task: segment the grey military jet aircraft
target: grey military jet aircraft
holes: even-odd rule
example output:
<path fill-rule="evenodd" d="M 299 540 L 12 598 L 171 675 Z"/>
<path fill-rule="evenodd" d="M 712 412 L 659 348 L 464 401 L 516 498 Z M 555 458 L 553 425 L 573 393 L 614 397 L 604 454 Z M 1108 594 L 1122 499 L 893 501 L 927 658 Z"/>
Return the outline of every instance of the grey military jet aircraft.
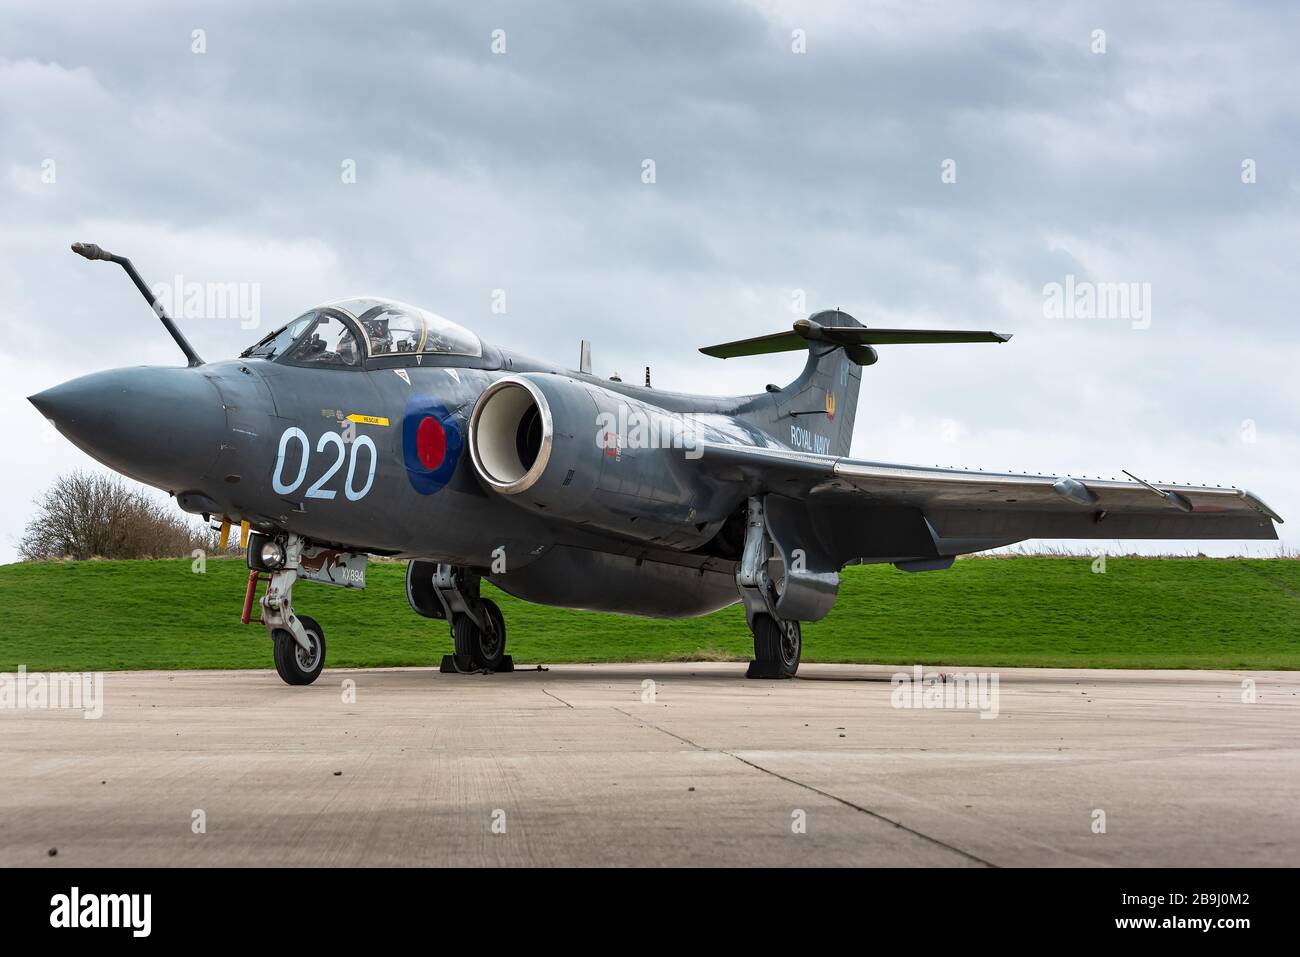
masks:
<path fill-rule="evenodd" d="M 820 312 L 782 332 L 700 350 L 721 358 L 806 349 L 808 363 L 792 384 L 734 398 L 680 394 L 594 377 L 586 351 L 576 370 L 523 357 L 421 308 L 381 299 L 353 299 L 317 306 L 261 339 L 235 359 L 203 363 L 128 261 L 90 244 L 75 244 L 74 252 L 122 265 L 182 350 L 188 366 L 126 368 L 86 375 L 29 399 L 77 447 L 126 476 L 171 493 L 183 510 L 249 529 L 246 622 L 262 575 L 269 576 L 259 607 L 281 678 L 294 686 L 313 682 L 325 663 L 325 632 L 317 621 L 293 611 L 292 590 L 297 579 L 364 588 L 367 555 L 407 558 L 406 595 L 416 613 L 449 622 L 455 653 L 442 659 L 444 671 L 507 670 L 506 625 L 496 604 L 479 594 L 482 579 L 527 602 L 665 618 L 697 616 L 742 601 L 755 644 L 749 677 L 793 677 L 801 657 L 801 622 L 821 620 L 833 607 L 845 564 L 889 562 L 906 571 L 945 570 L 958 556 L 1030 539 L 1275 539 L 1279 516 L 1249 492 L 1228 488 L 920 467 L 853 459 L 849 455 L 862 370 L 878 361 L 877 347 L 901 343 L 1006 342 L 1010 336 L 989 332 L 874 329 L 838 310 Z"/>

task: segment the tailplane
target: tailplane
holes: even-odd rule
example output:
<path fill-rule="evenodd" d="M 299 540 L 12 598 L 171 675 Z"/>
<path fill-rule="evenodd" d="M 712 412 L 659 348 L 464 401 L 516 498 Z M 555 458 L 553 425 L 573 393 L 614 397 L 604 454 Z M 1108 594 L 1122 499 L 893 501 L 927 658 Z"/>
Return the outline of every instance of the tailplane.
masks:
<path fill-rule="evenodd" d="M 837 456 L 849 455 L 863 368 L 879 360 L 875 345 L 989 342 L 1007 342 L 1011 335 L 984 331 L 942 330 L 871 329 L 841 310 L 827 310 L 796 321 L 791 330 L 702 348 L 701 353 L 723 359 L 808 349 L 808 362 L 797 380 L 776 393 L 777 427 L 785 441 L 784 429 L 788 427 L 790 446 L 806 451 Z"/>

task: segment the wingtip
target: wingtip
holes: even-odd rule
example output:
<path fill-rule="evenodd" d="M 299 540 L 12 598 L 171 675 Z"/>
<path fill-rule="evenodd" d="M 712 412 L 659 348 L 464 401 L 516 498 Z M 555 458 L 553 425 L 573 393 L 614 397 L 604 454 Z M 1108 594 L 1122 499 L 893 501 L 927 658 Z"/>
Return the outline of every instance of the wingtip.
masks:
<path fill-rule="evenodd" d="M 1278 524 L 1284 524 L 1284 519 L 1274 510 L 1265 503 L 1262 499 L 1245 489 L 1239 490 L 1241 497 L 1267 517 Z"/>

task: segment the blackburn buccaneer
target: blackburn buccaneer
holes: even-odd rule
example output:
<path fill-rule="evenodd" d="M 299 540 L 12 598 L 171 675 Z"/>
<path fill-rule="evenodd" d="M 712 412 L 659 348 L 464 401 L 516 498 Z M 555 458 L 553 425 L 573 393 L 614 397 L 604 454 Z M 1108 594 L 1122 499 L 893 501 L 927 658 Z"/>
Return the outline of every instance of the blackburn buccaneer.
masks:
<path fill-rule="evenodd" d="M 86 375 L 30 398 L 71 442 L 110 468 L 174 496 L 181 509 L 221 523 L 222 543 L 233 524 L 246 539 L 250 575 L 243 616 L 248 621 L 261 583 L 260 611 L 280 677 L 294 686 L 315 681 L 325 662 L 325 632 L 319 622 L 294 610 L 293 585 L 302 580 L 362 589 L 369 555 L 406 559 L 406 597 L 416 613 L 448 623 L 454 651 L 441 664 L 448 671 L 509 670 L 506 624 L 497 605 L 479 592 L 483 579 L 528 602 L 663 618 L 699 616 L 742 601 L 755 648 L 750 677 L 794 676 L 801 656 L 801 623 L 825 618 L 835 604 L 841 568 L 854 563 L 889 563 L 910 572 L 945 570 L 958 556 L 1032 539 L 1275 539 L 1278 516 L 1253 494 L 1234 488 L 919 467 L 855 459 L 849 454 L 862 373 L 893 343 L 1003 343 L 1011 337 L 993 332 L 871 329 L 841 310 L 818 312 L 785 331 L 702 349 L 719 359 L 806 349 L 807 365 L 791 384 L 733 398 L 680 394 L 593 376 L 585 347 L 577 370 L 526 358 L 421 308 L 377 298 L 348 299 L 311 308 L 228 361 L 202 362 L 127 259 L 88 244 L 75 244 L 79 255 L 122 265 L 185 354 L 188 366 L 126 368 Z"/>

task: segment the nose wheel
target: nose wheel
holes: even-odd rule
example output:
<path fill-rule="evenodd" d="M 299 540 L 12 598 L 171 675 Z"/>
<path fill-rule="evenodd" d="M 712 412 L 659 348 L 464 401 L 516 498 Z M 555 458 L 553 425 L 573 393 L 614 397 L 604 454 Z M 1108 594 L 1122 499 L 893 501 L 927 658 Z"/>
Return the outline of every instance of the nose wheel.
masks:
<path fill-rule="evenodd" d="M 313 618 L 299 615 L 297 620 L 305 634 L 307 642 L 307 648 L 288 630 L 276 629 L 272 636 L 276 671 L 284 682 L 290 685 L 307 685 L 314 682 L 323 669 L 326 649 L 324 631 Z"/>

